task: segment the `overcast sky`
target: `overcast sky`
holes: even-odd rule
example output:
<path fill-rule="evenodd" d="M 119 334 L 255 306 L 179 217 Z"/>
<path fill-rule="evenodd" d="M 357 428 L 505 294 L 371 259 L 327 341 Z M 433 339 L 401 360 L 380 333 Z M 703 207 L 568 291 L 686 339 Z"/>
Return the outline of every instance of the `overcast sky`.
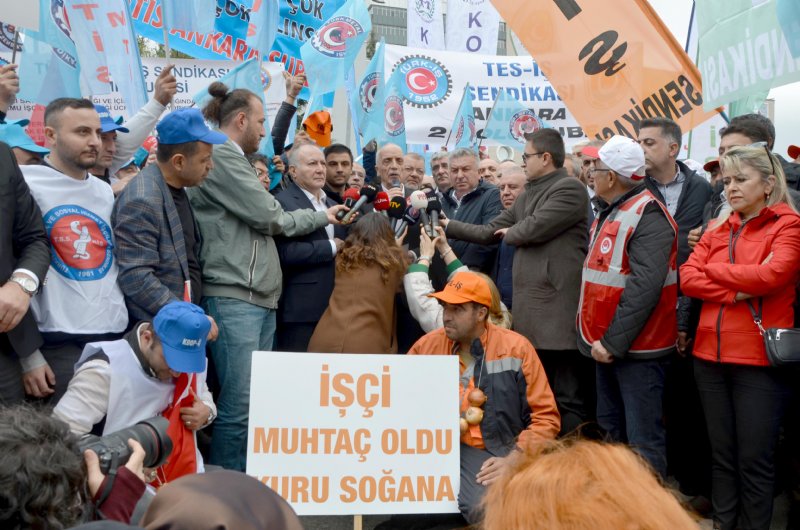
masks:
<path fill-rule="evenodd" d="M 776 140 L 775 151 L 785 157 L 787 148 L 789 144 L 800 145 L 800 83 L 796 83 L 771 90 L 769 97 L 775 100 L 775 110 Z M 681 44 L 685 44 L 691 11 L 692 0 L 649 0 L 650 3 Z"/>

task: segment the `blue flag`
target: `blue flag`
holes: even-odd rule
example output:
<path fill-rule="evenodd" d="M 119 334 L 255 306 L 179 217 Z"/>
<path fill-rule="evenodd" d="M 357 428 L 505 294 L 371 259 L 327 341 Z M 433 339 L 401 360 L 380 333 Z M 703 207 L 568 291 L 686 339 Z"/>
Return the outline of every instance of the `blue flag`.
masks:
<path fill-rule="evenodd" d="M 400 69 L 396 69 L 394 73 L 390 76 L 385 88 L 386 97 L 384 105 L 384 130 L 383 141 L 378 143 L 392 143 L 398 145 L 405 151 L 406 149 L 406 133 L 403 98 L 400 84 L 405 82 L 405 77 L 400 71 Z"/>
<path fill-rule="evenodd" d="M 162 6 L 162 18 L 165 25 L 169 30 L 176 29 L 195 32 L 204 34 L 211 33 L 215 30 L 217 0 L 193 0 L 189 3 L 184 0 L 161 0 Z"/>
<path fill-rule="evenodd" d="M 251 30 L 247 37 L 246 42 L 249 47 L 258 51 L 264 59 L 266 58 L 275 41 L 278 32 L 279 16 L 279 9 L 278 0 L 263 0 L 259 2 L 255 2 L 257 11 L 255 5 L 250 15 L 250 26 Z"/>
<path fill-rule="evenodd" d="M 795 59 L 800 58 L 800 4 L 795 0 L 777 0 L 776 6 L 777 16 L 787 42 L 791 51 L 792 55 Z"/>
<path fill-rule="evenodd" d="M 309 101 L 305 113 L 306 118 L 315 112 L 330 109 L 334 106 L 335 92 L 328 92 L 328 93 L 317 95 L 313 95 Z"/>
<path fill-rule="evenodd" d="M 250 90 L 258 95 L 263 99 L 263 95 L 264 87 L 262 79 L 262 74 L 259 59 L 254 58 L 238 65 L 216 81 L 224 83 L 230 89 L 242 88 Z M 205 88 L 194 95 L 193 99 L 199 108 L 201 109 L 209 102 L 212 97 Z"/>
<path fill-rule="evenodd" d="M 308 78 L 308 84 L 312 93 L 326 93 L 344 85 L 346 73 L 350 70 L 360 49 L 372 28 L 370 15 L 363 0 L 349 0 L 338 11 L 317 30 L 314 36 L 301 47 L 300 52 Z"/>
<path fill-rule="evenodd" d="M 468 82 L 465 86 L 460 105 L 451 128 L 450 135 L 455 143 L 455 148 L 471 148 L 475 146 L 476 140 L 476 130 L 472 97 L 469 84 Z"/>
<path fill-rule="evenodd" d="M 78 62 L 76 47 L 71 39 L 67 16 L 64 7 L 53 7 L 50 0 L 40 0 L 40 22 L 39 31 L 22 30 L 25 37 L 23 50 L 20 57 L 20 86 L 19 99 L 45 105 L 54 99 L 61 97 L 81 97 L 80 67 Z"/>
<path fill-rule="evenodd" d="M 505 89 L 499 89 L 495 102 L 486 124 L 483 134 L 485 138 L 496 141 L 502 145 L 512 146 L 526 144 L 525 135 L 547 126 L 536 115 L 534 111 L 526 108 L 517 100 L 509 95 Z"/>
<path fill-rule="evenodd" d="M 380 139 L 384 131 L 384 118 L 382 114 L 384 99 L 384 40 L 382 39 L 376 47 L 374 54 L 356 90 L 358 101 L 358 121 L 365 144 L 373 139 Z"/>

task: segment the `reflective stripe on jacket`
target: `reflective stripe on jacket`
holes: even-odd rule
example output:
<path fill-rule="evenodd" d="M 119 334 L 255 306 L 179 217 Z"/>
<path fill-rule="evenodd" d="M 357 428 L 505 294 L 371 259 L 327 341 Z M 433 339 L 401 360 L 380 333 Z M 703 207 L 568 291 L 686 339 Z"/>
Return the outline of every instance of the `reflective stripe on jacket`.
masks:
<path fill-rule="evenodd" d="M 664 212 L 675 234 L 679 229 L 662 204 L 648 191 L 644 190 L 619 204 L 599 227 L 596 219 L 592 228 L 589 251 L 583 266 L 580 309 L 578 316 L 578 329 L 583 341 L 589 345 L 603 337 L 614 317 L 631 272 L 628 251 L 628 244 L 642 218 L 646 205 L 656 203 Z M 652 355 L 674 349 L 677 330 L 676 316 L 677 294 L 677 240 L 673 240 L 669 258 L 669 271 L 663 285 L 658 303 L 650 314 L 646 324 L 631 345 L 628 353 Z"/>

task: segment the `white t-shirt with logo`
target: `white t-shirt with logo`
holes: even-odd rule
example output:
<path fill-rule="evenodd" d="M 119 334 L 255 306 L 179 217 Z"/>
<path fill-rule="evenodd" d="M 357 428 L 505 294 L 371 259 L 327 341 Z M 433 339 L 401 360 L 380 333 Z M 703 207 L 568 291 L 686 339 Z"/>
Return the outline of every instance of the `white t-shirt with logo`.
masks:
<path fill-rule="evenodd" d="M 117 284 L 118 268 L 113 255 L 113 237 L 110 218 L 114 202 L 113 193 L 109 185 L 92 176 L 82 180 L 76 180 L 45 165 L 37 166 L 28 165 L 21 168 L 26 181 L 42 213 L 51 251 L 51 262 L 42 291 L 32 299 L 32 307 L 40 332 L 62 332 L 72 334 L 100 334 L 124 331 L 129 321 L 123 294 Z"/>

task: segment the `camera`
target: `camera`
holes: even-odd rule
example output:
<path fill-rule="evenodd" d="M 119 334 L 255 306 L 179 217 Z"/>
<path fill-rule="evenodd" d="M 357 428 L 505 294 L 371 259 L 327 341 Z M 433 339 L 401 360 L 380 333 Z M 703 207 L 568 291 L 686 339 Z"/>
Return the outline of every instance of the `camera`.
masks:
<path fill-rule="evenodd" d="M 88 449 L 93 451 L 99 456 L 100 468 L 105 475 L 111 470 L 126 464 L 133 452 L 126 440 L 133 439 L 140 443 L 145 452 L 144 467 L 149 468 L 156 468 L 162 465 L 171 453 L 173 448 L 172 442 L 167 433 L 169 423 L 166 418 L 159 416 L 141 421 L 130 427 L 101 437 L 93 435 L 84 436 L 79 442 L 81 453 Z"/>

